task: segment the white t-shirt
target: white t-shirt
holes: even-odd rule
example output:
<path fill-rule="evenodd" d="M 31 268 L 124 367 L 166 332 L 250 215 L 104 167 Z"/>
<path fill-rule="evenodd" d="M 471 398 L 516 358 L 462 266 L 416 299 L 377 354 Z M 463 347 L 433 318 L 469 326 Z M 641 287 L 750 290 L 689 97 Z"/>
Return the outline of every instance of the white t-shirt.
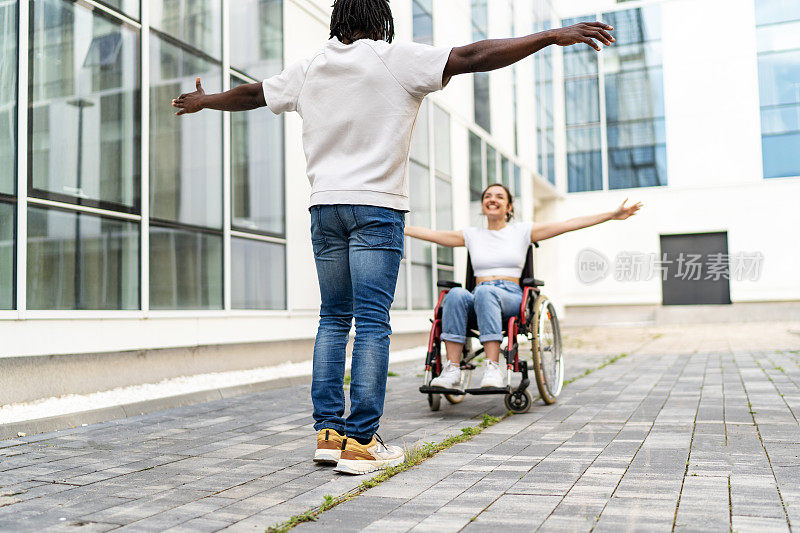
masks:
<path fill-rule="evenodd" d="M 348 46 L 333 37 L 311 58 L 288 66 L 282 73 L 262 82 L 266 104 L 276 114 L 296 110 L 303 118 L 303 144 L 307 162 L 307 175 L 312 186 L 311 205 L 330 204 L 355 204 L 381 206 L 405 211 L 409 210 L 407 187 L 408 158 L 413 128 L 422 100 L 428 94 L 443 88 L 442 77 L 451 49 L 406 42 L 390 44 L 384 41 L 360 39 Z"/>
<path fill-rule="evenodd" d="M 475 277 L 496 276 L 506 276 L 520 278 L 525 262 L 528 248 L 531 244 L 530 236 L 533 224 L 529 221 L 520 223 L 508 224 L 501 230 L 491 230 L 474 227 L 469 227 L 462 230 L 466 247 L 469 253 Z"/>

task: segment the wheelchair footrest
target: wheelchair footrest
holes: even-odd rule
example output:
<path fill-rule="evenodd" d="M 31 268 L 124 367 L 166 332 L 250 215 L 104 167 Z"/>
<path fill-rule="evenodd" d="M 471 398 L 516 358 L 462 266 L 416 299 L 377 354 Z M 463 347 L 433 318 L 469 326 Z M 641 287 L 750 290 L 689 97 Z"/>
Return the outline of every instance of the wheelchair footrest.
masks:
<path fill-rule="evenodd" d="M 424 385 L 419 388 L 420 392 L 424 394 L 439 394 L 458 395 L 462 395 L 466 394 L 465 391 L 458 389 L 451 389 L 442 387 L 432 386 L 428 386 Z"/>
<path fill-rule="evenodd" d="M 509 394 L 511 389 L 508 387 L 483 387 L 479 388 L 466 389 L 468 390 L 464 391 L 468 394 L 478 395 L 501 394 Z"/>

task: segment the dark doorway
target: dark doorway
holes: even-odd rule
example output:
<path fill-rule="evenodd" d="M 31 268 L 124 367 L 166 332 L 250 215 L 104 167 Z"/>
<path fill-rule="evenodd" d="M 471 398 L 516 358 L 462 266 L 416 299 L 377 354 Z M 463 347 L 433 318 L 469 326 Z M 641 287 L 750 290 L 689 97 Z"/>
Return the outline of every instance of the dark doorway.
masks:
<path fill-rule="evenodd" d="M 727 232 L 715 232 L 715 233 L 660 235 L 662 270 L 662 304 L 667 305 L 731 304 L 729 283 L 730 271 L 727 237 Z"/>

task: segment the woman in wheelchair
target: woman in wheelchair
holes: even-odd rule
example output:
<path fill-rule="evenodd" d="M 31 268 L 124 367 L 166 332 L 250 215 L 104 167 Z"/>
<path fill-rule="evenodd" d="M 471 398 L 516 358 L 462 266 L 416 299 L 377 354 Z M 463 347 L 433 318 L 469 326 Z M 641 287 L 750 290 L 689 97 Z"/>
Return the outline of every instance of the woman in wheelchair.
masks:
<path fill-rule="evenodd" d="M 467 246 L 476 280 L 475 290 L 471 292 L 459 287 L 449 291 L 443 302 L 443 310 L 441 339 L 445 341 L 447 359 L 440 375 L 431 381 L 430 386 L 452 389 L 459 387 L 461 380 L 460 359 L 469 328 L 477 327 L 486 358 L 486 367 L 480 387 L 505 387 L 504 372 L 499 361 L 500 347 L 503 336 L 502 324 L 519 312 L 523 295 L 519 280 L 530 244 L 568 232 L 596 225 L 611 220 L 625 220 L 641 209 L 642 203 L 626 206 L 627 199 L 614 211 L 579 217 L 560 222 L 534 223 L 527 222 L 511 223 L 514 213 L 512 196 L 504 185 L 497 183 L 487 187 L 481 195 L 482 211 L 487 220 L 487 228 L 468 227 L 462 230 L 441 231 L 406 225 L 405 235 L 449 247 Z"/>

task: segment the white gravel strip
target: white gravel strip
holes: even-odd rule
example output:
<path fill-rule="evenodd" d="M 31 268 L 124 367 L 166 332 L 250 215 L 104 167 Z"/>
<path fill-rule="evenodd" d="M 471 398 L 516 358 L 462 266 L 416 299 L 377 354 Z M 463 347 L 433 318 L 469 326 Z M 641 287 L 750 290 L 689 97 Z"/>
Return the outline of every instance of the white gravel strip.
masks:
<path fill-rule="evenodd" d="M 174 396 L 201 391 L 218 389 L 285 378 L 312 375 L 312 361 L 296 363 L 289 362 L 274 366 L 264 367 L 248 370 L 210 373 L 166 379 L 158 383 L 121 387 L 106 391 L 87 394 L 76 394 L 40 399 L 32 402 L 11 404 L 0 406 L 0 424 L 19 422 L 97 409 Z M 424 361 L 427 346 L 390 352 L 390 363 L 413 361 Z M 350 368 L 350 360 L 345 364 Z"/>

